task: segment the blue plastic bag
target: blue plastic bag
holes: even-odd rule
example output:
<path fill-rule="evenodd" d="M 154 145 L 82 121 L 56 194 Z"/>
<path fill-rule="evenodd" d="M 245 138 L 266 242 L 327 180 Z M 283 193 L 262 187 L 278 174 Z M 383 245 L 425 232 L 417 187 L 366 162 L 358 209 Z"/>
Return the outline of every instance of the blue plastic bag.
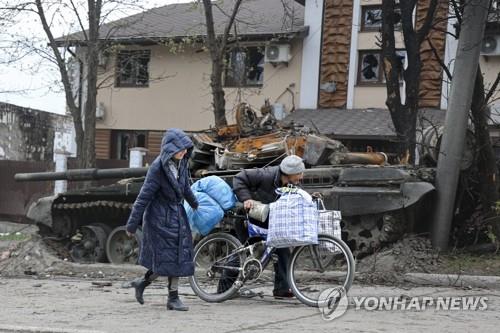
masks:
<path fill-rule="evenodd" d="M 190 206 L 185 200 L 184 207 L 186 211 L 189 222 L 192 230 L 199 233 L 204 236 L 208 234 L 222 219 L 224 215 L 224 212 L 218 203 L 214 200 L 207 194 L 202 192 L 193 192 L 197 199 L 199 205 L 197 210 L 193 210 Z"/>
<path fill-rule="evenodd" d="M 203 192 L 209 195 L 213 199 L 221 206 L 223 210 L 228 210 L 234 207 L 236 203 L 236 197 L 231 188 L 224 180 L 219 177 L 215 176 L 208 176 L 197 181 L 191 186 L 192 192 Z"/>
<path fill-rule="evenodd" d="M 250 237 L 260 237 L 264 239 L 264 240 L 267 238 L 268 230 L 264 228 L 258 226 L 249 222 L 247 222 L 247 228 L 249 236 Z"/>

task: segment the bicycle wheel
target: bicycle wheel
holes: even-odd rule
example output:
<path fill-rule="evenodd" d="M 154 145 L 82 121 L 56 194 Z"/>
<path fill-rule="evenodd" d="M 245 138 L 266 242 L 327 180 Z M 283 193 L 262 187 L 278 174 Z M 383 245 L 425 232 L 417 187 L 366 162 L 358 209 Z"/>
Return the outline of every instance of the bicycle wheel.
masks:
<path fill-rule="evenodd" d="M 354 279 L 355 265 L 354 258 L 348 246 L 341 240 L 328 235 L 318 235 L 318 245 L 311 245 L 298 247 L 294 249 L 289 263 L 288 282 L 295 296 L 304 304 L 315 307 L 322 306 L 326 304 L 328 300 L 318 300 L 321 293 L 325 290 L 330 288 L 343 287 L 347 293 L 350 288 Z"/>
<path fill-rule="evenodd" d="M 238 239 L 231 235 L 226 233 L 215 233 L 204 238 L 197 244 L 194 250 L 194 260 L 195 270 L 194 275 L 189 278 L 190 285 L 196 295 L 206 302 L 222 302 L 232 297 L 238 290 L 242 286 L 237 286 L 236 281 L 240 281 L 242 276 L 242 266 L 245 261 L 245 256 L 244 251 L 235 251 L 243 246 Z"/>

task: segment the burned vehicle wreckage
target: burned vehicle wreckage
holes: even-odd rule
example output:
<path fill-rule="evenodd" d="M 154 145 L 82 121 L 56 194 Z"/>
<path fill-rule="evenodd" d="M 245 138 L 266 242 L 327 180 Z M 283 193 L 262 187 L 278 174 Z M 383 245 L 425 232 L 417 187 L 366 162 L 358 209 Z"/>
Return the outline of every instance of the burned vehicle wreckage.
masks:
<path fill-rule="evenodd" d="M 403 165 L 388 165 L 386 154 L 377 152 L 357 153 L 349 152 L 341 142 L 320 135 L 305 128 L 292 125 L 288 127 L 279 126 L 272 115 L 263 111 L 260 118 L 247 104 L 241 104 L 236 111 L 237 124 L 191 134 L 195 146 L 190 161 L 192 180 L 215 174 L 232 185 L 232 178 L 240 169 L 276 165 L 288 154 L 296 154 L 302 157 L 308 167 L 305 172 L 302 187 L 309 192 L 318 192 L 323 195 L 325 207 L 342 211 L 342 237 L 357 256 L 371 253 L 385 244 L 394 242 L 407 232 L 425 230 L 426 215 L 433 190 L 434 170 L 429 168 L 419 168 Z M 121 180 L 111 185 L 74 190 L 41 199 L 31 205 L 26 216 L 39 225 L 41 229 L 65 243 L 74 262 L 87 262 L 136 263 L 139 254 L 138 241 L 127 236 L 124 227 L 133 204 L 141 188 L 147 168 L 128 168 L 124 169 L 88 169 L 15 175 L 17 181 L 67 180 L 76 181 L 112 178 Z M 243 213 L 234 209 L 227 212 L 215 231 L 223 229 L 233 232 L 234 219 Z"/>

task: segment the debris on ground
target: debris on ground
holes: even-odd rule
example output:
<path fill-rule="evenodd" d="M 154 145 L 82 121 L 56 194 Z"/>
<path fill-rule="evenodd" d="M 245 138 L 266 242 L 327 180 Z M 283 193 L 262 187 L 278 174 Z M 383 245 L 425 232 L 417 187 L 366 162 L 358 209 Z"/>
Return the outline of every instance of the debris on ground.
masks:
<path fill-rule="evenodd" d="M 404 276 L 407 273 L 425 273 L 470 275 L 489 276 L 487 275 L 500 276 L 500 255 L 494 253 L 482 254 L 479 255 L 467 252 L 455 250 L 449 253 L 441 254 L 436 251 L 432 248 L 431 242 L 429 238 L 413 235 L 409 235 L 391 246 L 379 252 L 375 253 L 360 260 L 357 266 L 357 280 L 362 282 L 380 284 L 390 284 L 401 285 L 405 283 Z"/>
<path fill-rule="evenodd" d="M 97 287 L 100 288 L 106 287 L 110 287 L 112 286 L 112 282 L 106 281 L 94 281 L 93 280 L 92 285 Z"/>
<path fill-rule="evenodd" d="M 133 265 L 91 264 L 77 264 L 66 259 L 67 252 L 59 247 L 53 245 L 58 243 L 54 242 L 39 235 L 35 226 L 31 226 L 33 233 L 30 232 L 30 237 L 22 241 L 18 241 L 0 242 L 0 276 L 31 276 L 35 278 L 51 278 L 55 276 L 63 276 L 78 277 L 92 279 L 129 279 L 130 277 L 144 274 L 142 266 Z M 23 227 L 23 225 L 18 225 L 18 227 Z M 4 225 L 3 221 L 0 225 Z"/>
<path fill-rule="evenodd" d="M 359 263 L 357 269 L 358 273 L 357 278 L 362 281 L 370 283 L 402 283 L 404 274 L 410 272 L 420 272 L 427 273 L 439 266 L 441 260 L 439 254 L 433 249 L 430 241 L 428 238 L 416 236 L 409 236 L 399 241 L 388 248 L 364 258 Z"/>

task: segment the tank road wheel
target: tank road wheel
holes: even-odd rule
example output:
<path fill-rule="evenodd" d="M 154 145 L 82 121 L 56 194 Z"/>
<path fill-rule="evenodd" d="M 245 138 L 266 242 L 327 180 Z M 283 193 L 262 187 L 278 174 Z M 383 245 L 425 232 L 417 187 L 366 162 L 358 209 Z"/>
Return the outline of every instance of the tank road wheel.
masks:
<path fill-rule="evenodd" d="M 52 230 L 54 234 L 58 237 L 67 237 L 69 238 L 75 231 L 76 230 L 75 223 L 71 218 L 70 216 L 65 214 L 60 214 L 62 215 L 55 215 L 52 222 Z"/>
<path fill-rule="evenodd" d="M 405 217 L 404 210 L 389 211 L 381 214 L 372 214 L 343 217 L 344 228 L 342 232 L 346 235 L 346 242 L 357 256 L 370 254 L 385 244 L 392 243 L 400 239 L 404 233 L 408 231 L 408 222 Z"/>
<path fill-rule="evenodd" d="M 105 249 L 107 236 L 108 234 L 106 230 L 108 226 L 100 225 L 87 225 L 80 228 L 80 233 L 79 237 L 73 237 L 72 239 L 75 243 L 72 247 L 70 253 L 73 260 L 79 263 L 84 263 L 105 262 L 106 258 L 106 253 Z"/>
<path fill-rule="evenodd" d="M 106 254 L 108 259 L 110 263 L 117 264 L 136 264 L 138 260 L 139 252 L 139 243 L 135 237 L 128 237 L 126 233 L 126 226 L 121 226 L 114 229 L 110 234 L 107 240 L 106 247 Z"/>

